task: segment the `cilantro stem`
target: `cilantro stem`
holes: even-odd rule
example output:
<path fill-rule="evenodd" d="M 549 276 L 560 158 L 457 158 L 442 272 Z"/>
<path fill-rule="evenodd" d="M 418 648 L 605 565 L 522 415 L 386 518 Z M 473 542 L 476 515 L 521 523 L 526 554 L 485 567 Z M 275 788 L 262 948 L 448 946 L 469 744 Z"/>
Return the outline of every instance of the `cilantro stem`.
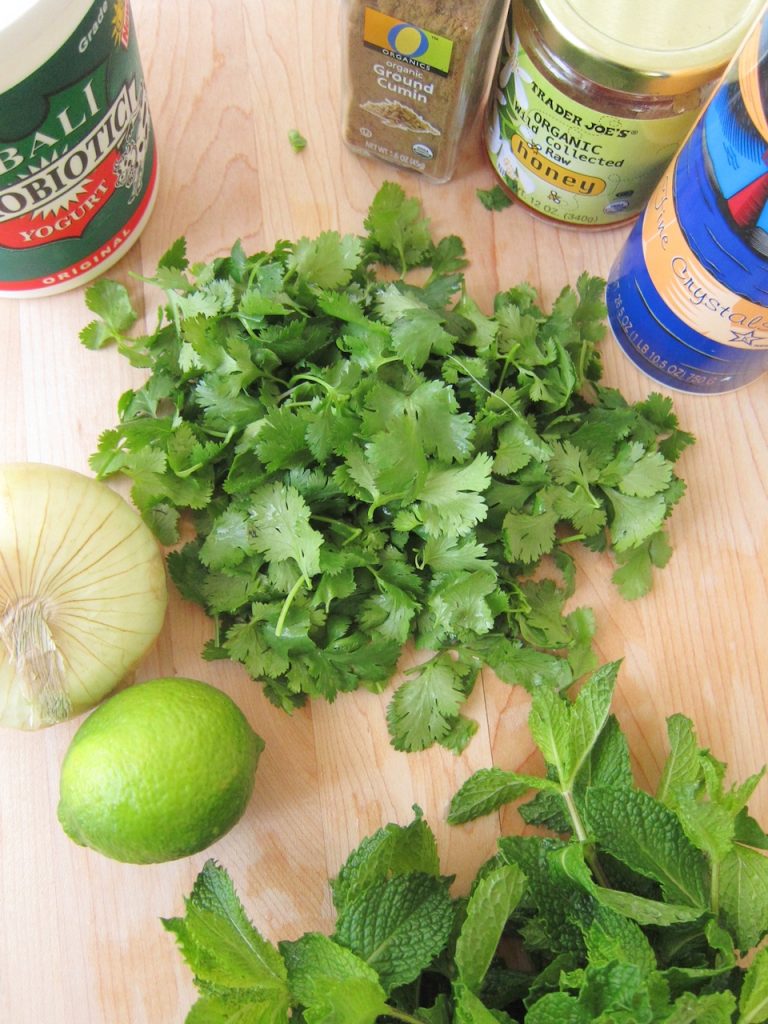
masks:
<path fill-rule="evenodd" d="M 491 390 L 485 385 L 457 358 L 453 354 L 447 357 L 448 361 L 453 362 L 490 397 L 496 399 L 500 402 L 515 416 L 520 418 L 520 412 L 516 409 L 499 393 Z"/>
<path fill-rule="evenodd" d="M 306 581 L 303 576 L 299 576 L 286 597 L 281 609 L 275 628 L 275 636 L 281 637 L 286 618 L 295 597 L 302 585 L 306 585 Z"/>
<path fill-rule="evenodd" d="M 294 376 L 291 380 L 296 382 L 290 390 L 285 394 L 290 394 L 290 392 L 303 383 L 314 383 L 324 388 L 331 395 L 335 395 L 335 389 L 327 381 L 316 375 L 309 373 L 302 373 Z"/>
<path fill-rule="evenodd" d="M 424 1024 L 423 1020 L 393 1007 L 386 1003 L 386 1015 L 409 1024 Z"/>
<path fill-rule="evenodd" d="M 321 515 L 313 514 L 312 518 L 317 521 L 327 524 L 333 528 L 346 532 L 348 536 L 343 542 L 342 546 L 346 545 L 357 538 L 363 531 L 361 527 L 354 527 L 337 519 Z"/>

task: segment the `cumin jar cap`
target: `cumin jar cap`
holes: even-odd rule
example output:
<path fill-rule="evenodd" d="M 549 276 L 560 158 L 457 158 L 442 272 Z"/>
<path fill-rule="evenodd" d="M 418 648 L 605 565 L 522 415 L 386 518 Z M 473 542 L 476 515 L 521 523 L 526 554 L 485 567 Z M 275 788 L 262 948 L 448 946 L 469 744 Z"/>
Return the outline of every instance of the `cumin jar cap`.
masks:
<path fill-rule="evenodd" d="M 705 86 L 720 76 L 765 5 L 764 0 L 616 0 L 523 0 L 522 6 L 540 37 L 556 59 L 597 84 L 612 90 L 646 95 L 672 96 Z"/>

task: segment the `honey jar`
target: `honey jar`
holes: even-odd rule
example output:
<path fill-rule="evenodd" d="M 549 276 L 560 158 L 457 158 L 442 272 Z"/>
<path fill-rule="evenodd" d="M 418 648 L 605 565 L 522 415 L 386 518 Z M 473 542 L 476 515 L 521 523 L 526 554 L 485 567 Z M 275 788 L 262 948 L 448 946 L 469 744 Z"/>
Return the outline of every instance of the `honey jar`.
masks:
<path fill-rule="evenodd" d="M 641 4 L 626 0 L 513 0 L 487 111 L 487 153 L 502 186 L 535 213 L 555 221 L 585 227 L 611 226 L 637 217 L 664 170 L 685 137 L 761 8 L 763 0 L 648 0 Z"/>

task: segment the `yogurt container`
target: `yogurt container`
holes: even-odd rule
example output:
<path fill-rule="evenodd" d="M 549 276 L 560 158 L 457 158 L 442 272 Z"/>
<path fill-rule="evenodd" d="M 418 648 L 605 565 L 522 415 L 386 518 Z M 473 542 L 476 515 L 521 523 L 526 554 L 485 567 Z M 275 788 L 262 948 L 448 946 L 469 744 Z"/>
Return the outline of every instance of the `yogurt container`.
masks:
<path fill-rule="evenodd" d="M 129 0 L 0 0 L 0 296 L 27 297 L 53 294 L 83 285 L 112 266 L 138 238 L 150 215 L 157 188 L 157 162 L 154 136 Z"/>

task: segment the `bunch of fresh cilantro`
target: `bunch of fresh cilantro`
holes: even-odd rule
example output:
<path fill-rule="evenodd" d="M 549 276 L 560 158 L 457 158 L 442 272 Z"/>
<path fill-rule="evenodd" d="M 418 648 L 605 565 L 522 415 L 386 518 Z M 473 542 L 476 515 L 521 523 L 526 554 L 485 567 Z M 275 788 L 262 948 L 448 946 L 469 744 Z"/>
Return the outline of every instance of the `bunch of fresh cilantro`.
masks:
<path fill-rule="evenodd" d="M 197 878 L 183 917 L 165 920 L 195 976 L 200 997 L 187 1018 L 188 1024 L 280 1024 L 290 1019 L 311 1024 L 373 1024 L 378 1020 L 431 1024 L 758 1024 L 768 1020 L 768 949 L 754 952 L 768 930 L 768 837 L 746 808 L 763 771 L 737 785 L 726 784 L 726 766 L 698 745 L 691 721 L 678 713 L 668 720 L 669 752 L 655 796 L 635 786 L 626 740 L 610 707 L 617 669 L 615 662 L 595 670 L 573 702 L 545 686 L 534 692 L 528 725 L 548 767 L 543 779 L 492 768 L 472 775 L 451 801 L 449 820 L 462 823 L 535 789 L 538 795 L 520 809 L 527 822 L 547 825 L 547 834 L 501 837 L 496 855 L 482 866 L 467 896 L 451 894 L 451 879 L 441 875 L 434 834 L 419 813 L 407 827 L 390 824 L 364 840 L 348 859 L 331 886 L 337 917 L 333 935 L 311 933 L 272 946 L 249 922 L 226 870 L 210 860 Z M 741 957 L 754 953 L 748 970 Z"/>
<path fill-rule="evenodd" d="M 497 294 L 492 314 L 484 314 L 466 291 L 464 246 L 455 235 L 434 243 L 418 202 L 387 182 L 371 203 L 364 237 L 327 232 L 247 256 L 238 242 L 227 257 L 189 267 L 183 238 L 164 255 L 152 280 L 167 295 L 151 335 L 129 337 L 136 316 L 124 286 L 105 279 L 89 287 L 85 301 L 98 318 L 82 330 L 82 343 L 93 349 L 113 341 L 132 364 L 150 371 L 145 385 L 119 398 L 119 425 L 104 432 L 90 464 L 101 479 L 120 471 L 132 479 L 132 499 L 164 545 L 177 544 L 182 514 L 191 518 L 195 539 L 168 555 L 170 573 L 183 596 L 205 608 L 217 625 L 205 656 L 240 661 L 276 705 L 289 710 L 313 696 L 329 699 L 361 686 L 381 691 L 393 676 L 405 642 L 432 654 L 396 689 L 387 714 L 394 747 L 413 751 L 437 742 L 458 752 L 477 726 L 460 712 L 483 663 L 509 684 L 566 686 L 593 666 L 591 610 L 563 611 L 574 588 L 573 543 L 614 552 L 618 590 L 630 599 L 648 591 L 653 567 L 665 565 L 670 553 L 663 524 L 684 490 L 674 465 L 692 436 L 680 430 L 669 400 L 656 394 L 633 406 L 602 383 L 596 346 L 604 331 L 603 281 L 584 275 L 544 313 L 527 284 Z"/>

